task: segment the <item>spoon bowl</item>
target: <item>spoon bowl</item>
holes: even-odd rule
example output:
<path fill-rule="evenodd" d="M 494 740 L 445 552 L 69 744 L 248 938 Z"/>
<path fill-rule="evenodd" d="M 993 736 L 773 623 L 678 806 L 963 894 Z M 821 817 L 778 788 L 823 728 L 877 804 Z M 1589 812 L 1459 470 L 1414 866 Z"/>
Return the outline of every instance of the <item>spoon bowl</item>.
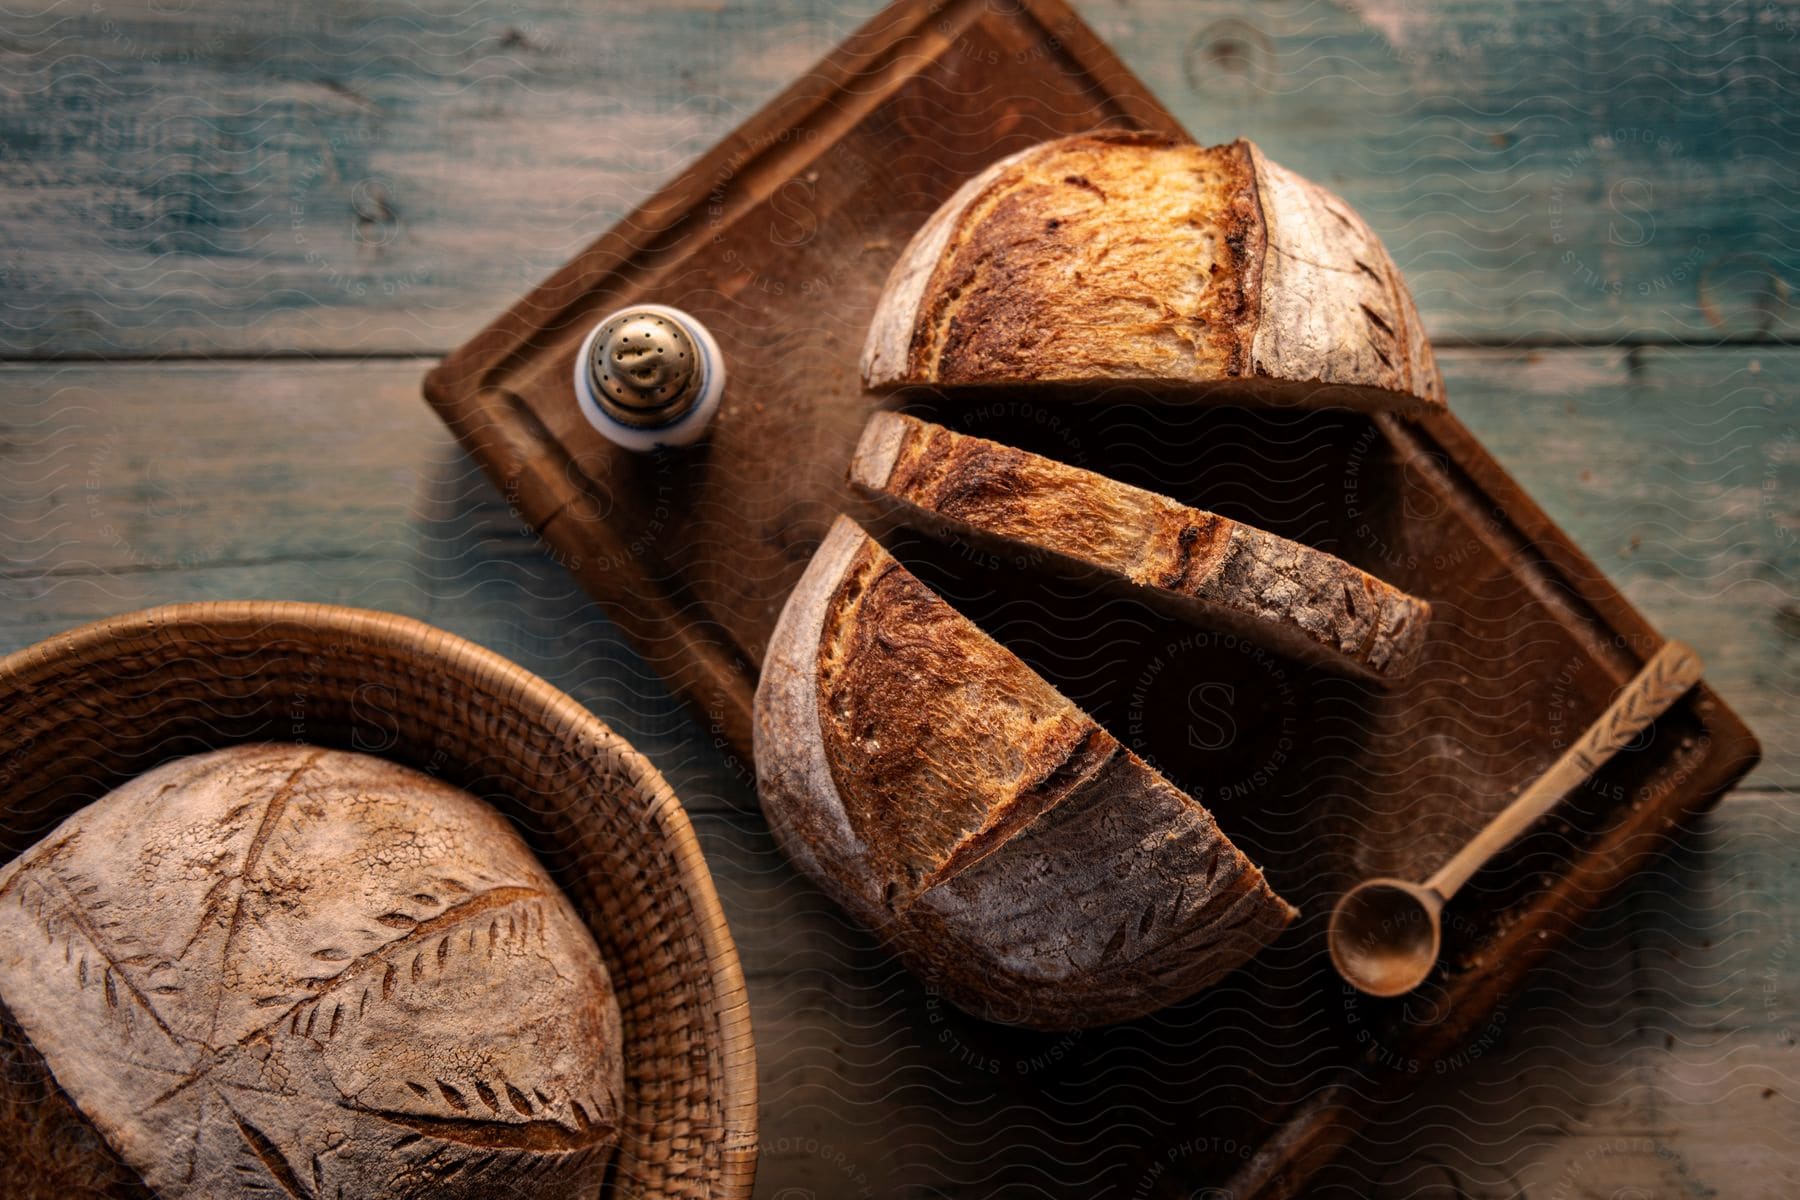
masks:
<path fill-rule="evenodd" d="M 1366 994 L 1384 997 L 1403 995 L 1423 982 L 1435 964 L 1440 950 L 1443 897 L 1430 887 L 1395 878 L 1377 877 L 1359 883 L 1340 898 L 1331 913 L 1327 940 L 1334 965 L 1345 979 Z"/>

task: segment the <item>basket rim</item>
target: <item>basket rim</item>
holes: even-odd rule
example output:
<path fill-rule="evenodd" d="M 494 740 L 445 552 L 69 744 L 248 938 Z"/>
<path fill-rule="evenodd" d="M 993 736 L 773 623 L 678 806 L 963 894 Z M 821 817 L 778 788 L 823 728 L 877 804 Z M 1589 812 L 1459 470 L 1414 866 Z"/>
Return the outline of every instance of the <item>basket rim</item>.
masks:
<path fill-rule="evenodd" d="M 241 599 L 168 603 L 102 618 L 50 636 L 0 658 L 0 695 L 25 689 L 99 657 L 122 642 L 178 632 L 182 627 L 233 627 L 250 632 L 279 625 L 286 634 L 300 628 L 349 645 L 379 641 L 464 676 L 508 705 L 540 713 L 549 726 L 566 730 L 633 763 L 648 795 L 645 809 L 675 862 L 678 884 L 691 902 L 717 1009 L 710 1017 L 719 1033 L 722 1179 L 721 1196 L 749 1195 L 758 1149 L 758 1084 L 747 988 L 738 952 L 702 850 L 688 814 L 661 771 L 620 734 L 567 693 L 505 656 L 449 631 L 403 614 L 350 606 L 298 601 Z M 0 727 L 0 756 L 12 749 L 13 731 Z"/>

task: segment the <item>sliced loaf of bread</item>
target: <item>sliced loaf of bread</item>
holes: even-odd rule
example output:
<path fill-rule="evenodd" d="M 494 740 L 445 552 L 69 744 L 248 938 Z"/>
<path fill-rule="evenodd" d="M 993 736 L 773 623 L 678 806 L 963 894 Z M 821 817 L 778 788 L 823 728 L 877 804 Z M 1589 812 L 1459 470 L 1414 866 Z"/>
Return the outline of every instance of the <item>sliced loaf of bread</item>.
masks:
<path fill-rule="evenodd" d="M 1221 831 L 1207 812 L 906 570 L 851 520 L 839 517 L 788 601 L 767 652 L 755 706 L 755 758 L 763 810 L 786 856 L 951 1002 L 991 1019 L 1048 1030 L 1084 1027 L 1140 1016 L 1195 992 L 1236 967 L 1278 934 L 1295 914 Z"/>

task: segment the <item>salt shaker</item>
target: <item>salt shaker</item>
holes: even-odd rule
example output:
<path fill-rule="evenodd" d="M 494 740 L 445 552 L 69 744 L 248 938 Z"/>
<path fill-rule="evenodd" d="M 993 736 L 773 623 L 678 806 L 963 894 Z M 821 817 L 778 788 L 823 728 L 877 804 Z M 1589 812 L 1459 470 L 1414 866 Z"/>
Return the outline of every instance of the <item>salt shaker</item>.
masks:
<path fill-rule="evenodd" d="M 670 306 L 645 303 L 617 310 L 600 321 L 585 339 L 574 363 L 574 388 L 582 414 L 605 437 L 624 448 L 639 452 L 691 443 L 701 435 L 716 413 L 725 384 L 725 367 L 717 342 L 703 324 L 686 312 Z"/>

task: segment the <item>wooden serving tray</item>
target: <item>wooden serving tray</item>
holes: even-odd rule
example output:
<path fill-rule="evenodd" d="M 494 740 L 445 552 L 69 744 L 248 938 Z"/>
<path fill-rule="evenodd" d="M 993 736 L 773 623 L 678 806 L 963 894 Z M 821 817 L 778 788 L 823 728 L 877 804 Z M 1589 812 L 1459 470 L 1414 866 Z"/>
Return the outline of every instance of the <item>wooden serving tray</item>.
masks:
<path fill-rule="evenodd" d="M 1291 1196 L 1380 1104 L 1401 1098 L 1480 1029 L 1549 942 L 1657 849 L 1663 831 L 1717 797 L 1755 763 L 1755 740 L 1704 686 L 1458 897 L 1447 914 L 1444 967 L 1417 995 L 1387 1004 L 1355 996 L 1332 976 L 1323 948 L 1324 914 L 1345 883 L 1370 873 L 1422 878 L 1577 735 L 1662 639 L 1451 415 L 1416 420 L 1171 404 L 1118 388 L 1102 396 L 908 394 L 885 403 L 1086 466 L 1328 549 L 1435 603 L 1429 659 L 1403 686 L 1386 693 L 1314 672 L 1014 565 L 903 536 L 891 542 L 904 561 L 1208 806 L 1305 915 L 1279 944 L 1218 987 L 1156 1018 L 1055 1047 L 1059 1059 L 1138 1054 L 1156 1062 L 1155 1095 L 1060 1106 L 1058 1135 L 1095 1147 L 1121 1195 L 1184 1195 L 1208 1185 L 1238 1196 Z M 882 282 L 910 235 L 957 185 L 997 157 L 1046 138 L 1107 125 L 1181 132 L 1171 116 L 1059 0 L 902 0 L 878 16 L 724 142 L 429 374 L 425 394 L 510 500 L 707 724 L 720 746 L 748 761 L 756 669 L 784 600 L 835 512 L 855 509 L 842 477 L 859 429 L 879 402 L 861 391 L 856 360 Z M 697 314 L 718 337 L 731 377 L 711 435 L 686 449 L 634 456 L 601 439 L 579 415 L 568 378 L 580 339 L 605 311 L 638 299 L 674 304 Z M 1018 1046 L 1019 1034 L 969 1020 L 957 1036 Z M 982 1075 L 1029 1100 L 1035 1082 Z"/>

